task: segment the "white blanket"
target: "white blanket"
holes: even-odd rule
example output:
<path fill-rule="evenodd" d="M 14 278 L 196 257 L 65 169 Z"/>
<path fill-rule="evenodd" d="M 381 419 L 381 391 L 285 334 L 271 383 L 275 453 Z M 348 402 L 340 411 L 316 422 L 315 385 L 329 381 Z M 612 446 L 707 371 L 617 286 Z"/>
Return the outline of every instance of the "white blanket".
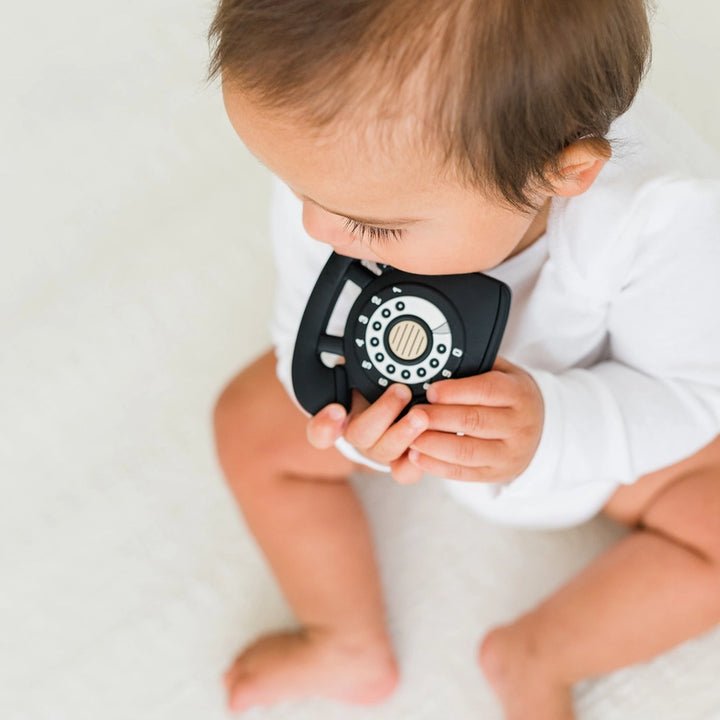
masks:
<path fill-rule="evenodd" d="M 260 632 L 292 623 L 290 613 L 225 488 L 214 454 L 210 420 L 214 399 L 224 383 L 269 342 L 265 326 L 272 285 L 264 216 L 269 179 L 243 149 L 226 122 L 217 88 L 204 88 L 205 32 L 214 7 L 203 0 L 160 0 L 144 3 L 39 0 L 4 8 L 0 39 L 3 81 L 0 178 L 0 288 L 0 480 L 4 492 L 0 510 L 0 719 L 14 720 L 213 720 L 226 717 L 220 674 L 241 646 Z M 486 629 L 534 604 L 624 532 L 602 519 L 565 533 L 514 532 L 485 524 L 449 500 L 431 478 L 403 489 L 385 477 L 359 476 L 355 480 L 373 524 L 403 681 L 394 697 L 374 709 L 359 709 L 320 699 L 249 711 L 248 719 L 498 720 L 500 713 L 475 663 L 476 645 Z M 577 691 L 582 720 L 705 720 L 720 718 L 720 631 L 715 631 L 647 664 L 583 684 Z M 699 101 L 687 114 L 720 145 L 716 125 L 708 122 L 708 92 L 720 52 L 707 50 L 715 21 L 682 24 L 684 0 L 667 0 L 663 26 L 688 29 L 675 38 L 682 53 L 688 47 L 707 68 L 694 86 Z M 672 100 L 682 90 L 668 71 L 657 85 Z M 714 0 L 696 0 L 695 18 L 719 14 Z"/>

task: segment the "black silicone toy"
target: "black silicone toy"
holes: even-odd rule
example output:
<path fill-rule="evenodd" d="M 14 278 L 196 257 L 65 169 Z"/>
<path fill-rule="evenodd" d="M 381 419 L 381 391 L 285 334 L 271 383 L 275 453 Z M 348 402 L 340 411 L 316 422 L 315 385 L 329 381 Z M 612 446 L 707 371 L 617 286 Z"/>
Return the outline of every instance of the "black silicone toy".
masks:
<path fill-rule="evenodd" d="M 391 384 L 397 382 L 408 385 L 414 394 L 410 405 L 425 401 L 425 389 L 435 380 L 476 375 L 490 370 L 495 360 L 508 316 L 511 294 L 507 285 L 481 273 L 429 276 L 411 274 L 386 266 L 376 266 L 377 273 L 360 261 L 333 253 L 322 270 L 305 309 L 296 341 L 292 364 L 292 381 L 296 397 L 304 409 L 313 415 L 330 403 L 338 402 L 350 411 L 351 388 L 355 388 L 371 403 Z M 361 289 L 347 316 L 343 337 L 327 333 L 327 327 L 337 301 L 349 281 Z M 333 366 L 324 362 L 321 353 L 345 360 Z"/>

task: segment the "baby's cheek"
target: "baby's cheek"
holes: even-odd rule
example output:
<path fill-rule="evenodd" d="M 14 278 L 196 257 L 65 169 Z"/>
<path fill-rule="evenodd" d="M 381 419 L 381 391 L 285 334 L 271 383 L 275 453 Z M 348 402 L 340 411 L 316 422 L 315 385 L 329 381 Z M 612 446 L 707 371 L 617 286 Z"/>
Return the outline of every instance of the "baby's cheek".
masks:
<path fill-rule="evenodd" d="M 322 242 L 329 242 L 325 238 L 326 230 L 325 225 L 322 221 L 319 210 L 309 203 L 303 203 L 302 221 L 306 232 L 313 238 Z"/>
<path fill-rule="evenodd" d="M 306 201 L 303 206 L 303 213 L 302 217 L 303 225 L 307 233 L 313 238 L 321 242 L 335 246 L 350 244 L 352 239 L 349 233 L 342 225 L 342 220 L 321 209 Z"/>

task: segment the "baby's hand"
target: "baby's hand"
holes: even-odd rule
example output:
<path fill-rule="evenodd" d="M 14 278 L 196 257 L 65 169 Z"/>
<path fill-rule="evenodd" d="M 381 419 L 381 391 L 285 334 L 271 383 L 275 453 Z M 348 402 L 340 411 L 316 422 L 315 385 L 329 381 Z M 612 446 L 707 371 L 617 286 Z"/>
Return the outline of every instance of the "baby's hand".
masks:
<path fill-rule="evenodd" d="M 376 462 L 390 466 L 392 475 L 398 482 L 405 483 L 415 482 L 422 476 L 423 470 L 408 461 L 408 448 L 428 426 L 428 417 L 424 410 L 428 406 L 415 406 L 398 422 L 394 421 L 411 399 L 411 391 L 406 385 L 398 384 L 389 387 L 379 399 L 370 405 L 355 391 L 351 413 L 347 414 L 343 406 L 339 404 L 328 405 L 309 420 L 307 428 L 308 440 L 314 446 L 320 448 L 330 448 L 341 435 L 365 456 Z"/>
<path fill-rule="evenodd" d="M 539 445 L 544 419 L 544 403 L 539 389 L 530 375 L 520 368 L 499 357 L 491 372 L 467 378 L 444 380 L 433 384 L 427 393 L 430 404 L 422 407 L 429 420 L 429 429 L 414 441 L 408 454 L 409 462 L 417 468 L 440 477 L 457 480 L 494 482 L 512 479 L 524 471 L 530 463 Z"/>

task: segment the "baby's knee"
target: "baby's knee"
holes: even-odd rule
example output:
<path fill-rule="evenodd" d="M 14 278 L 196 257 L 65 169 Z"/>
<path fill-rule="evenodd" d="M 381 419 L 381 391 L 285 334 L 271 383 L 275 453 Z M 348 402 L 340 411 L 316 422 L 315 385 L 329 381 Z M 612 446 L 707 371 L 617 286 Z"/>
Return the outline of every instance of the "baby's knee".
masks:
<path fill-rule="evenodd" d="M 233 445 L 238 433 L 242 433 L 247 421 L 248 413 L 243 411 L 243 389 L 240 375 L 236 377 L 221 390 L 215 402 L 213 410 L 213 428 L 218 452 L 226 452 L 228 447 Z"/>
<path fill-rule="evenodd" d="M 534 672 L 539 673 L 543 667 L 542 649 L 535 639 L 531 629 L 527 629 L 517 622 L 492 628 L 483 639 L 478 649 L 477 660 L 486 678 L 493 688 L 502 695 L 507 688 L 516 685 L 518 677 L 526 675 L 532 667 Z"/>
<path fill-rule="evenodd" d="M 715 570 L 720 582 L 720 467 L 705 467 L 678 479 L 655 498 L 645 511 L 643 517 L 643 526 L 676 541 L 684 547 L 694 551 L 698 556 L 710 563 Z M 720 585 L 717 591 L 720 599 Z"/>
<path fill-rule="evenodd" d="M 257 477 L 272 468 L 274 459 L 281 456 L 285 435 L 277 429 L 282 408 L 275 407 L 276 401 L 272 389 L 258 379 L 253 372 L 241 372 L 220 391 L 213 409 L 213 428 L 217 455 L 228 481 L 235 483 L 246 477 Z"/>
<path fill-rule="evenodd" d="M 227 480 L 234 489 L 250 484 L 256 490 L 259 482 L 271 482 L 279 476 L 327 481 L 344 481 L 353 469 L 353 464 L 336 449 L 318 450 L 309 444 L 306 431 L 307 419 L 292 401 L 276 376 L 274 355 L 268 353 L 234 377 L 219 394 L 213 412 L 213 421 L 217 454 Z"/>

